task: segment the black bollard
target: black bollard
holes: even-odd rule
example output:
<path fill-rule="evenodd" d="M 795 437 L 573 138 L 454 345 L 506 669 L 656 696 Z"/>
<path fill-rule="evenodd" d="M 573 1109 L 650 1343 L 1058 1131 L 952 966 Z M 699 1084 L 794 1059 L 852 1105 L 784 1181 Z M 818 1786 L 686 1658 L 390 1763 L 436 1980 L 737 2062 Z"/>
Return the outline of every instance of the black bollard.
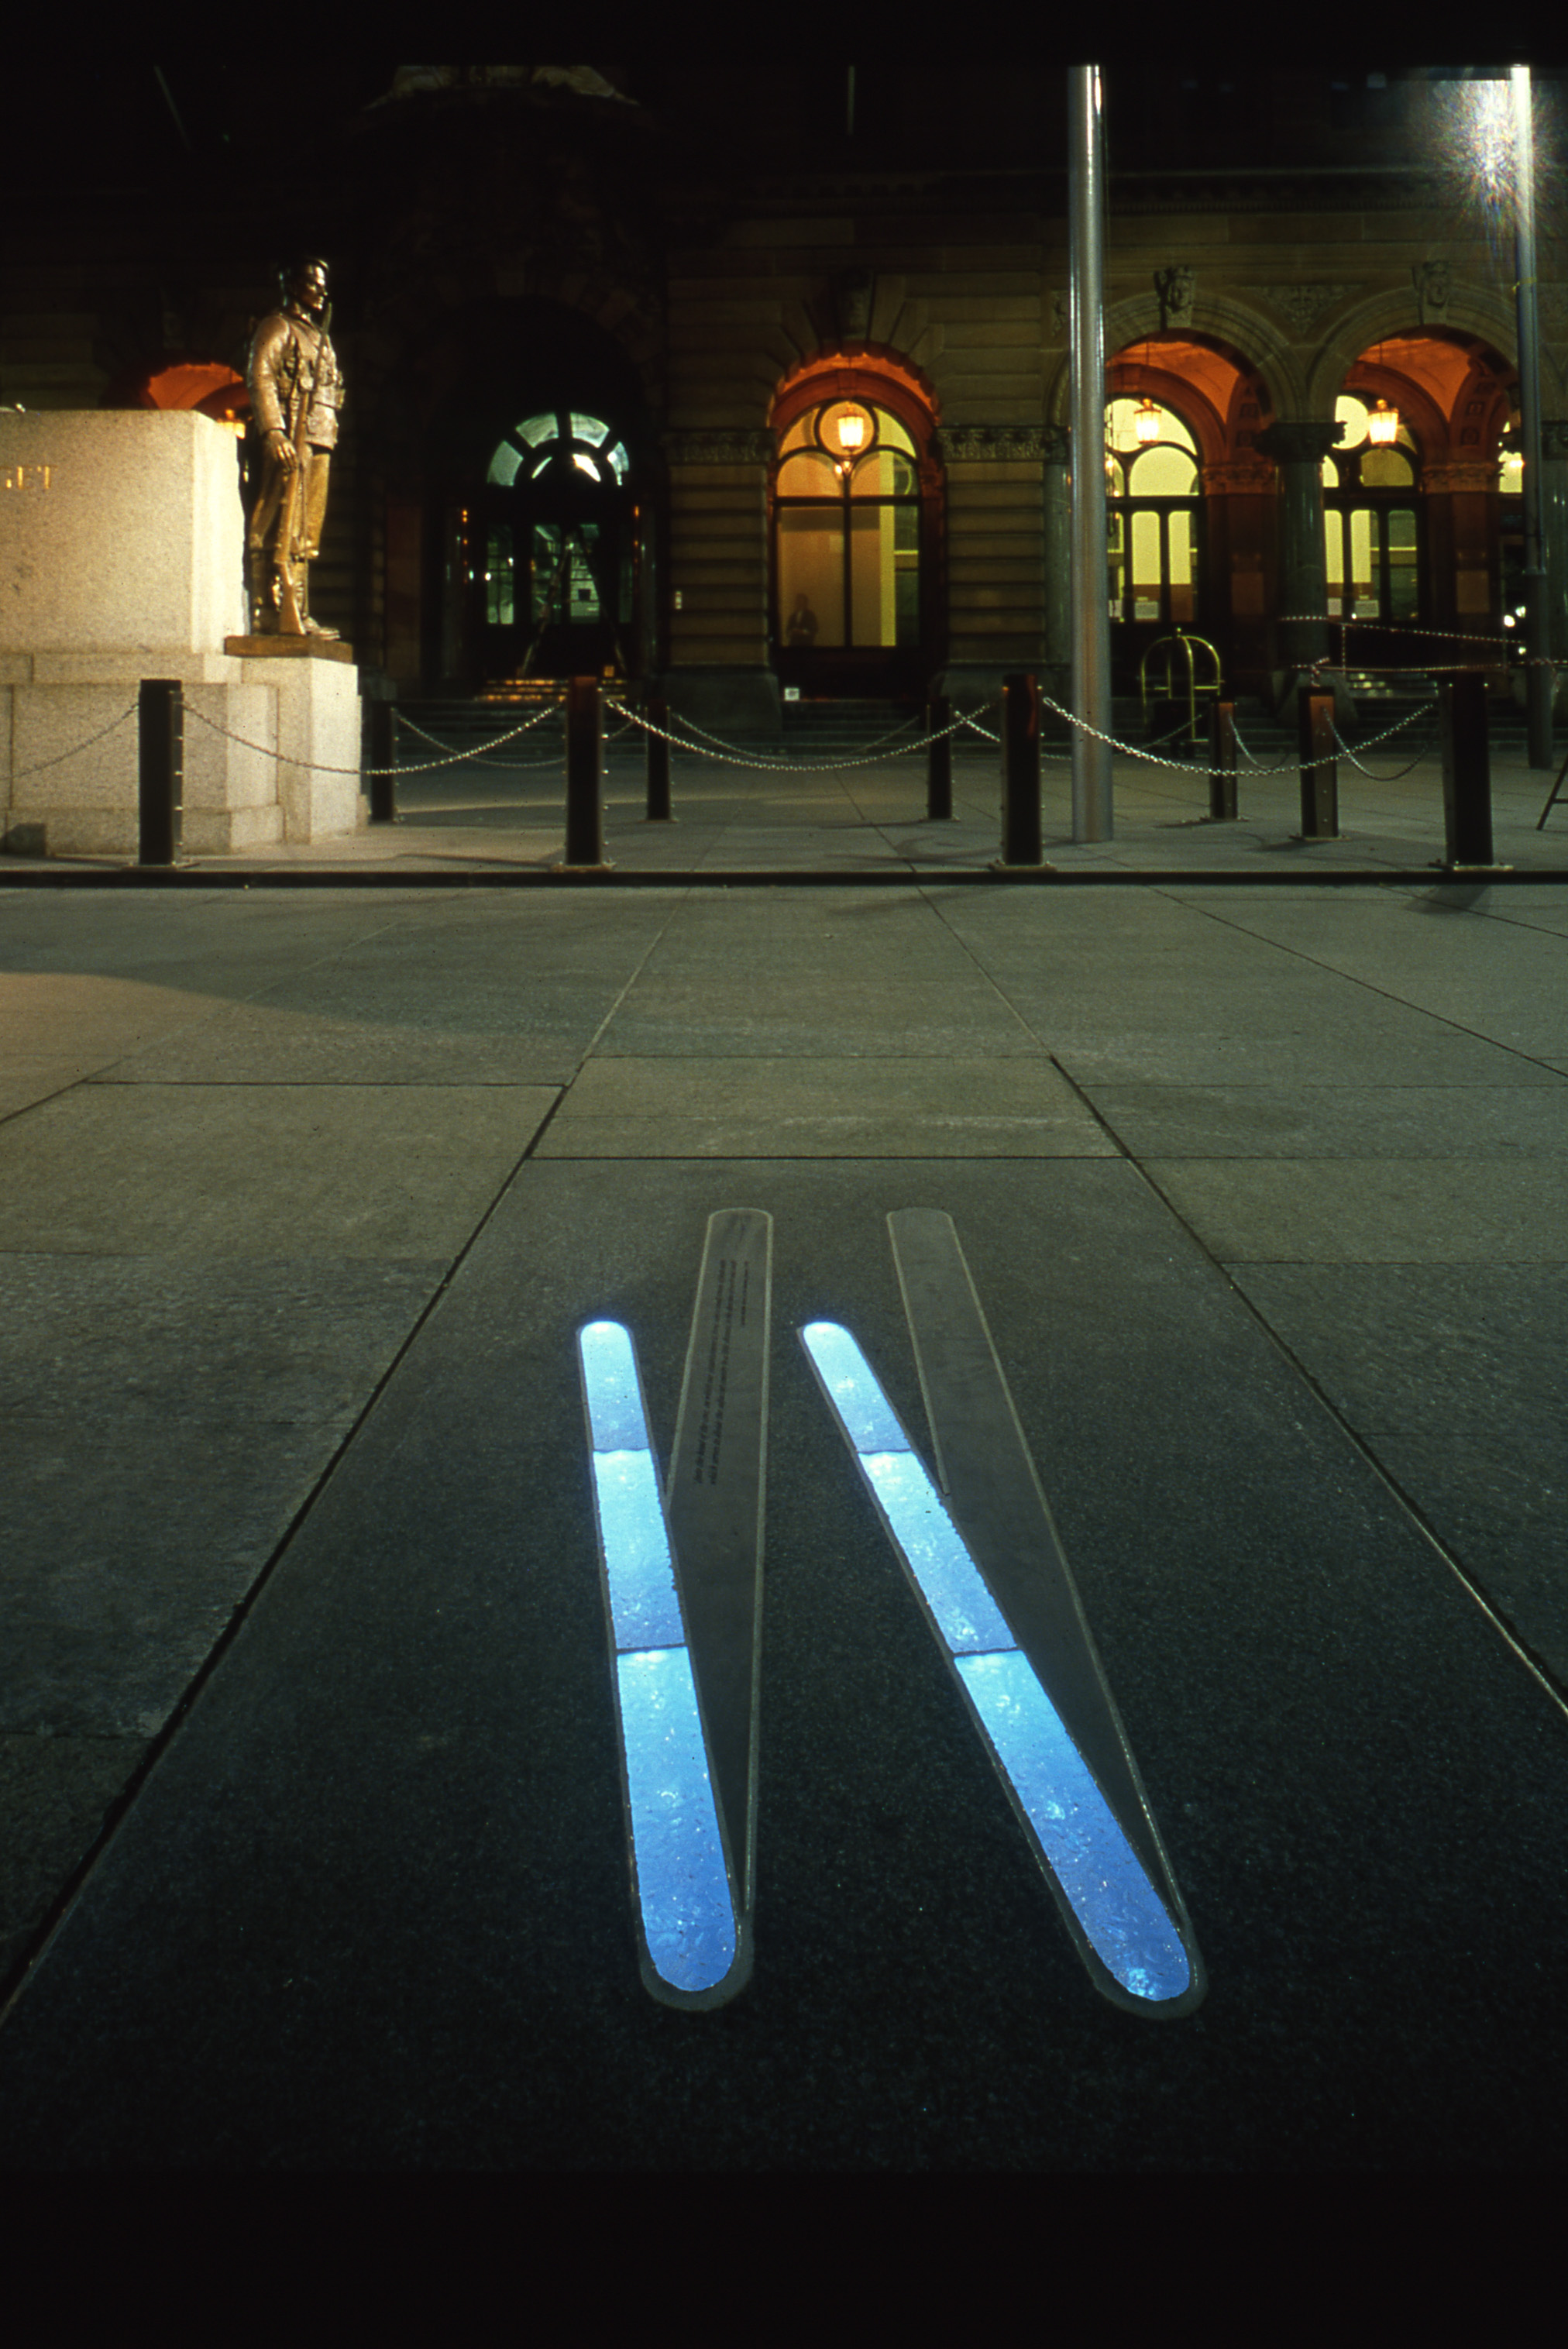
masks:
<path fill-rule="evenodd" d="M 1299 688 L 1297 699 L 1301 800 L 1301 838 L 1305 841 L 1330 840 L 1339 837 L 1337 798 L 1337 767 L 1332 724 L 1334 706 L 1332 695 L 1314 693 L 1305 685 Z"/>
<path fill-rule="evenodd" d="M 1236 742 L 1233 702 L 1217 700 L 1212 707 L 1209 733 L 1209 812 L 1211 821 L 1237 821 Z"/>
<path fill-rule="evenodd" d="M 1490 771 L 1489 713 L 1486 677 L 1478 670 L 1439 680 L 1439 696 L 1441 727 L 1446 865 L 1456 867 L 1491 867 L 1494 858 Z"/>
<path fill-rule="evenodd" d="M 1019 673 L 1004 678 L 1002 721 L 1002 866 L 1038 866 L 1042 862 L 1040 789 L 1039 699 L 1034 675 Z"/>
<path fill-rule="evenodd" d="M 366 702 L 365 761 L 370 822 L 388 824 L 396 821 L 396 774 L 395 705 L 388 700 L 372 699 Z"/>
<path fill-rule="evenodd" d="M 172 865 L 177 862 L 182 833 L 183 698 L 181 680 L 141 680 L 139 696 L 139 864 L 145 865 Z"/>
<path fill-rule="evenodd" d="M 947 730 L 952 723 L 951 701 L 945 697 L 934 697 L 927 705 L 925 729 L 928 739 L 927 821 L 944 821 L 953 819 L 952 785 L 952 734 Z"/>
<path fill-rule="evenodd" d="M 604 868 L 603 818 L 603 744 L 599 679 L 594 676 L 569 678 L 566 699 L 566 811 L 564 866 L 576 869 Z"/>
<path fill-rule="evenodd" d="M 650 730 L 645 735 L 646 755 L 646 820 L 652 822 L 673 822 L 671 801 L 671 770 L 667 702 L 655 698 L 646 703 L 645 714 Z"/>

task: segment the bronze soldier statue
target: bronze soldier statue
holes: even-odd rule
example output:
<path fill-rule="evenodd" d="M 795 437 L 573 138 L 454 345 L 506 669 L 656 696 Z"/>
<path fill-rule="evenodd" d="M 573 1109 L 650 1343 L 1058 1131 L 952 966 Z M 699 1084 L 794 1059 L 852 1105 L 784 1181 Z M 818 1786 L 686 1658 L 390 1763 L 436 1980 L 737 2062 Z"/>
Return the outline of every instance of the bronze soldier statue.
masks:
<path fill-rule="evenodd" d="M 336 443 L 343 384 L 327 330 L 330 310 L 326 264 L 317 257 L 300 259 L 283 279 L 284 308 L 261 321 L 253 336 L 246 373 L 252 402 L 253 463 L 247 528 L 247 581 L 251 632 L 335 638 L 338 633 L 312 620 L 308 607 L 308 567 L 319 551 L 333 450 Z"/>

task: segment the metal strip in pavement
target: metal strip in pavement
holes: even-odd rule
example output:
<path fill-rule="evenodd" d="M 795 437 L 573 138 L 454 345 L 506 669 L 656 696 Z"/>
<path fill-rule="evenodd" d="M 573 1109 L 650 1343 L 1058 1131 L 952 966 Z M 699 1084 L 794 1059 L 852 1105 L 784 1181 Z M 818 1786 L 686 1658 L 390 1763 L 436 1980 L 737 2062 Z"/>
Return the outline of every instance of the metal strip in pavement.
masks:
<path fill-rule="evenodd" d="M 1112 2002 L 1145 2017 L 1170 2018 L 1193 2012 L 1207 1987 L 1194 1937 L 1102 1671 L 949 1216 L 921 1209 L 888 1219 L 948 1506 L 932 1482 L 855 1340 L 835 1323 L 810 1323 L 799 1333 L 815 1371 L 1092 1979 Z"/>
<path fill-rule="evenodd" d="M 696 1674 L 707 1726 L 719 1812 L 736 1870 L 738 1922 L 748 1966 L 754 1896 L 763 1544 L 770 1336 L 772 1217 L 758 1210 L 730 1209 L 713 1214 L 708 1224 L 686 1362 L 665 1504 Z"/>

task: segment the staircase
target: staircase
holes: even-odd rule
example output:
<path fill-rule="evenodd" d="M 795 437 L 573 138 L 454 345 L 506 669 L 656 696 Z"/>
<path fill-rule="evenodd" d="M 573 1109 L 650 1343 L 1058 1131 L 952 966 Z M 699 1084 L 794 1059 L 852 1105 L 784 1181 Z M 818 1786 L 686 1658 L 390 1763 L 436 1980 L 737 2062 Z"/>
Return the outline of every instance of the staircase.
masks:
<path fill-rule="evenodd" d="M 879 700 L 835 699 L 783 703 L 782 708 L 782 755 L 789 760 L 824 764 L 836 760 L 862 758 L 872 750 L 892 751 L 920 738 L 923 713 L 912 704 Z"/>

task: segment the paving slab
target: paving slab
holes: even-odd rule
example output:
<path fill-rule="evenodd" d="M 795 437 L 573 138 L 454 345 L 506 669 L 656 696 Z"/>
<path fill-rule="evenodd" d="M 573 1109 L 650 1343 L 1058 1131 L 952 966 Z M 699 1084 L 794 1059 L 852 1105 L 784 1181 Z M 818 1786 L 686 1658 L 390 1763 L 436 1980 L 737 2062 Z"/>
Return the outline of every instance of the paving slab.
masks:
<path fill-rule="evenodd" d="M 1222 1261 L 1310 1261 L 1358 1264 L 1559 1264 L 1568 1259 L 1563 1171 L 1553 1159 L 1150 1159 L 1146 1170 L 1202 1240 Z"/>
<path fill-rule="evenodd" d="M 1546 1071 L 1538 1085 L 1437 1087 L 1416 1084 L 1287 1086 L 1265 1083 L 1247 1085 L 1094 1084 L 1090 1089 L 1095 1111 L 1136 1157 L 1302 1158 L 1465 1157 L 1474 1162 L 1568 1153 L 1568 1085 Z"/>
<path fill-rule="evenodd" d="M 1016 1157 L 1116 1154 L 1116 1146 L 1066 1078 L 1045 1059 L 810 1058 L 773 1055 L 760 1058 L 600 1059 L 585 1067 L 539 1146 L 540 1158 L 759 1156 L 864 1157 Z"/>
<path fill-rule="evenodd" d="M 931 1164 L 528 1164 L 464 1260 L 102 1855 L 0 2030 L 0 2155 L 11 2167 L 1156 2169 L 1511 2168 L 1561 2160 L 1568 2141 L 1559 2083 L 1568 2036 L 1551 1956 L 1568 1925 L 1568 1740 L 1563 1713 L 1226 1281 L 1126 1163 L 1057 1160 L 1029 1168 Z M 1210 1971 L 1210 1998 L 1191 2022 L 1156 2027 L 1110 2009 L 1088 1984 L 814 1388 L 792 1332 L 824 1313 L 852 1325 L 913 1432 L 923 1423 L 883 1218 L 904 1205 L 953 1214 Z M 758 1206 L 775 1216 L 776 1335 L 766 1569 L 757 1974 L 742 1998 L 712 2016 L 657 2007 L 638 1983 L 573 1334 L 584 1319 L 613 1313 L 634 1330 L 659 1452 L 666 1456 L 706 1217 L 719 1206 Z"/>
<path fill-rule="evenodd" d="M 78 1086 L 0 1130 L 0 1250 L 184 1255 L 324 1256 L 333 1259 L 449 1257 L 463 1245 L 499 1185 L 521 1156 L 559 1096 L 551 1087 L 147 1083 Z"/>

